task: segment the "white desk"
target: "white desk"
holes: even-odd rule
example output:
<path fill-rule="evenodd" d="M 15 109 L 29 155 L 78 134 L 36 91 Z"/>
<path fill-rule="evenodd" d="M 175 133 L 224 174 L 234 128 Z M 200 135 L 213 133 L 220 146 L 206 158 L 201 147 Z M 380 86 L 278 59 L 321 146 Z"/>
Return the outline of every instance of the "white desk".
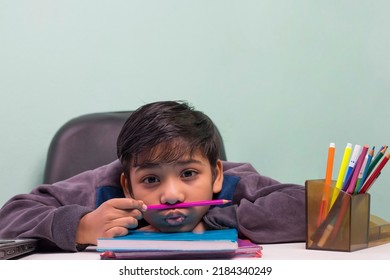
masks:
<path fill-rule="evenodd" d="M 307 250 L 305 247 L 305 243 L 288 243 L 284 244 L 269 244 L 263 245 L 263 257 L 260 259 L 269 260 L 390 260 L 390 243 L 352 252 L 339 252 L 315 250 Z M 94 247 L 89 247 L 85 252 L 71 253 L 41 253 L 31 254 L 21 259 L 25 260 L 100 260 L 99 252 L 96 252 Z"/>

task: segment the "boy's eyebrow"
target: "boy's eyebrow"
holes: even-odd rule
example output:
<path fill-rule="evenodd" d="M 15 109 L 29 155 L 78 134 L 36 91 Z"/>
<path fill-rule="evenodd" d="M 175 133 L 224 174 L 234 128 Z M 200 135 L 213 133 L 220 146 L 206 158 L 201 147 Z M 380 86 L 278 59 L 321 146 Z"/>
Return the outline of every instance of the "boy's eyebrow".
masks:
<path fill-rule="evenodd" d="M 149 169 L 157 168 L 162 165 L 176 165 L 174 166 L 191 164 L 195 163 L 200 164 L 204 165 L 203 164 L 201 161 L 194 159 L 189 159 L 187 160 L 178 160 L 172 163 L 151 162 L 145 162 L 141 164 L 134 166 L 134 167 L 136 170 Z"/>

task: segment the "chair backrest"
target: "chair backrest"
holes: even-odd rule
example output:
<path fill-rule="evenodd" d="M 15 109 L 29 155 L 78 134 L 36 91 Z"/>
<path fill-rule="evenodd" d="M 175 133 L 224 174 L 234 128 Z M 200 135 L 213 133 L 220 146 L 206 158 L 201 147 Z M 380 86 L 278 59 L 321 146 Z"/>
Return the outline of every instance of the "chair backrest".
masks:
<path fill-rule="evenodd" d="M 52 140 L 49 147 L 44 174 L 43 183 L 49 184 L 66 179 L 85 171 L 90 170 L 109 163 L 117 159 L 116 150 L 116 142 L 123 125 L 133 111 L 123 111 L 121 112 L 107 112 L 87 114 L 72 119 L 66 123 L 57 131 Z M 222 160 L 227 160 L 222 138 L 220 135 L 220 139 L 222 144 L 220 154 Z"/>

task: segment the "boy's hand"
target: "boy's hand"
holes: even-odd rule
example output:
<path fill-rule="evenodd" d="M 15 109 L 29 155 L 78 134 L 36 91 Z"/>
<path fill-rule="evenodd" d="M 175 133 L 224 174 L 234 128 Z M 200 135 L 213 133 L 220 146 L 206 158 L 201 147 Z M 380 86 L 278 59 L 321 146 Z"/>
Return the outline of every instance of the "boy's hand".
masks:
<path fill-rule="evenodd" d="M 203 221 L 202 221 L 198 223 L 192 231 L 192 232 L 197 233 L 201 233 L 207 230 L 207 228 Z"/>
<path fill-rule="evenodd" d="M 155 232 L 160 232 L 160 231 L 151 225 L 146 225 L 148 226 L 145 226 L 141 228 L 137 229 L 140 231 Z"/>
<path fill-rule="evenodd" d="M 146 208 L 145 204 L 141 201 L 128 198 L 114 198 L 116 199 L 111 199 L 105 202 L 93 211 L 83 216 L 80 221 L 77 229 L 76 238 L 76 243 L 81 244 L 90 244 L 97 245 L 97 238 L 110 238 L 116 236 L 122 236 L 127 234 L 129 228 L 136 228 L 138 224 L 138 220 L 142 219 L 142 213 Z"/>

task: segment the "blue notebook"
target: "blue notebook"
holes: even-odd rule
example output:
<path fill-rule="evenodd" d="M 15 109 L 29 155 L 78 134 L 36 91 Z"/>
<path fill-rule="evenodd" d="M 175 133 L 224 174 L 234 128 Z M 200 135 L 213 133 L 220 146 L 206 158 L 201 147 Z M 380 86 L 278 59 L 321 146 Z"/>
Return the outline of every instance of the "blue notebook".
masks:
<path fill-rule="evenodd" d="M 171 251 L 232 251 L 236 250 L 238 246 L 237 239 L 238 237 L 236 229 L 223 229 L 221 230 L 210 230 L 202 233 L 184 232 L 166 233 L 138 231 L 131 231 L 128 235 L 119 237 L 109 238 L 99 238 L 97 241 L 97 251 L 156 251 L 156 250 Z"/>

